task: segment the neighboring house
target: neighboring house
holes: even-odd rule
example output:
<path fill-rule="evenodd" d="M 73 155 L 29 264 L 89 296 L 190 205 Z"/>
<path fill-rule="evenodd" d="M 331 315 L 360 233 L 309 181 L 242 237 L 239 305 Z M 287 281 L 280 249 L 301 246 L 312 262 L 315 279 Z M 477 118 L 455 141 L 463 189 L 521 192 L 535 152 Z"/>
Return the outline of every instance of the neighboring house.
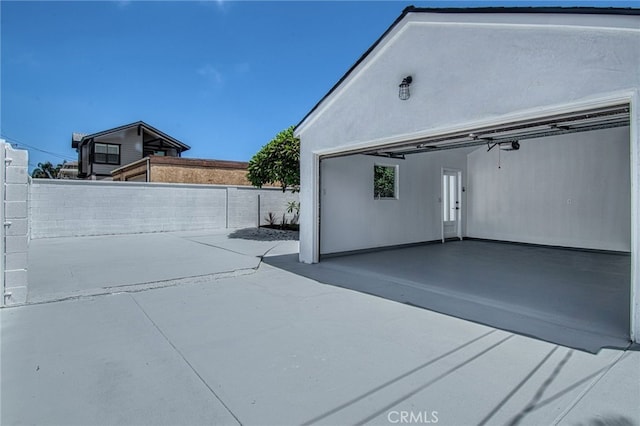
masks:
<path fill-rule="evenodd" d="M 78 151 L 78 177 L 82 179 L 103 179 L 110 180 L 112 171 L 124 165 L 140 160 L 145 157 L 152 156 L 180 157 L 182 153 L 191 147 L 149 125 L 142 121 L 87 135 L 76 133 L 72 134 L 72 147 Z"/>
<path fill-rule="evenodd" d="M 78 161 L 70 161 L 64 163 L 58 172 L 57 177 L 59 179 L 78 179 Z"/>
<path fill-rule="evenodd" d="M 251 185 L 247 178 L 247 162 L 212 160 L 154 156 L 150 156 L 113 170 L 112 175 L 114 181 L 164 182 L 173 183 L 211 184 L 247 186 Z"/>
<path fill-rule="evenodd" d="M 409 7 L 299 123 L 294 131 L 301 141 L 301 175 L 300 262 L 318 263 L 323 255 L 424 242 L 474 238 L 631 253 L 630 305 L 619 306 L 619 312 L 630 312 L 630 339 L 640 343 L 640 125 L 640 9 L 596 8 L 506 8 L 432 9 Z M 376 176 L 388 176 L 392 187 L 379 190 Z M 456 266 L 464 269 L 464 258 Z"/>

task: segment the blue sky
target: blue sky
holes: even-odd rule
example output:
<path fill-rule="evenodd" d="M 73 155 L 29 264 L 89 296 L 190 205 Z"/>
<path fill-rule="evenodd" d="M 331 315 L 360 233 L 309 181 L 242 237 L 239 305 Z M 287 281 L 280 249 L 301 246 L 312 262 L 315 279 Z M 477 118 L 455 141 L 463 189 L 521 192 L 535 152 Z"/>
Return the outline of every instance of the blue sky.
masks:
<path fill-rule="evenodd" d="M 640 1 L 578 1 L 536 2 L 456 1 L 422 2 L 415 1 L 299 2 L 291 1 L 269 2 L 228 1 L 160 2 L 140 1 L 14 2 L 2 0 L 0 4 L 1 43 L 0 130 L 2 137 L 30 151 L 30 170 L 39 162 L 50 161 L 56 163 L 77 158 L 70 141 L 72 132 L 91 133 L 142 120 L 191 146 L 185 157 L 246 161 L 281 130 L 298 123 L 398 16 L 407 5 L 431 7 L 508 6 L 536 6 L 543 5 L 640 7 Z"/>

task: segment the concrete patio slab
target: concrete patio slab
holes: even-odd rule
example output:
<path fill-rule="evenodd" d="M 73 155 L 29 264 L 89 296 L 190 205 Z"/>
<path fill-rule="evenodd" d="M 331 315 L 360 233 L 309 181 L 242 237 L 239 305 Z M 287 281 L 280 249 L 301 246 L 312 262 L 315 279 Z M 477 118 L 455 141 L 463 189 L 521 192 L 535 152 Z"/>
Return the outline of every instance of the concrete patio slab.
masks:
<path fill-rule="evenodd" d="M 162 336 L 128 294 L 81 300 L 4 309 L 0 312 L 2 323 L 1 346 L 1 388 L 0 423 L 4 425 L 16 424 L 101 425 L 117 424 L 130 425 L 193 424 L 238 424 L 234 418 L 180 355 Z"/>
<path fill-rule="evenodd" d="M 617 352 L 615 356 L 618 360 L 605 374 L 595 377 L 592 381 L 592 388 L 587 392 L 582 392 L 576 400 L 575 405 L 563 413 L 562 424 L 574 425 L 579 424 L 612 425 L 633 425 L 640 424 L 640 347 L 635 347 L 633 351 Z M 625 378 L 628 374 L 635 383 Z"/>
<path fill-rule="evenodd" d="M 285 245 L 276 253 L 289 253 L 297 251 L 297 241 L 240 241 L 227 238 L 230 231 L 159 233 L 65 238 L 39 239 L 32 240 L 29 249 L 29 287 L 28 302 L 39 302 L 86 295 L 107 293 L 125 289 L 171 285 L 176 281 L 196 281 L 210 276 L 248 273 L 259 265 L 261 256 L 280 245 Z"/>
<path fill-rule="evenodd" d="M 402 349 L 413 334 L 409 328 L 398 333 L 398 328 L 387 325 L 402 316 L 392 303 L 379 299 L 366 297 L 354 306 L 355 299 L 363 299 L 362 295 L 305 282 L 296 282 L 294 275 L 271 272 L 267 273 L 235 279 L 235 286 L 200 287 L 196 300 L 189 301 L 191 314 L 174 311 L 175 315 L 168 312 L 157 323 L 177 346 L 181 347 L 204 377 L 223 389 L 223 399 L 231 401 L 230 409 L 238 414 L 244 424 L 300 424 L 323 412 L 334 408 L 353 396 L 369 390 L 380 383 L 381 378 L 393 377 L 404 371 L 405 360 L 419 361 L 424 355 L 457 346 L 458 342 L 454 340 L 439 348 L 420 342 L 408 352 Z M 167 309 L 166 302 L 174 297 L 182 303 L 186 302 L 179 293 L 166 288 L 167 294 L 145 292 L 134 296 L 152 318 Z M 463 327 L 459 332 L 469 340 L 489 331 L 481 327 Z M 206 330 L 204 347 L 195 336 L 183 331 L 188 329 L 194 330 L 202 340 L 203 333 L 195 330 Z M 435 332 L 438 324 L 430 321 L 425 327 Z M 425 314 L 416 309 L 418 315 Z"/>
<path fill-rule="evenodd" d="M 232 327 L 207 315 L 171 313 L 157 323 L 184 352 L 201 374 L 221 387 L 232 411 L 247 424 L 388 424 L 391 411 L 437 411 L 442 424 L 503 424 L 522 416 L 527 424 L 551 424 L 565 408 L 617 359 L 618 351 L 611 350 L 592 355 L 416 308 L 361 294 L 321 285 L 281 271 L 265 271 L 263 266 L 260 273 L 235 279 L 241 286 L 215 288 L 215 293 L 229 303 L 215 302 L 210 306 L 212 288 L 202 290 L 197 299 L 203 306 L 190 312 L 201 312 L 208 308 L 222 313 L 239 327 Z M 174 288 L 134 295 L 151 318 L 169 310 L 165 300 L 180 300 L 184 297 Z M 197 323 L 209 331 L 212 350 L 204 350 L 180 330 L 197 328 Z M 631 391 L 638 384 L 625 378 Z M 543 396 L 542 403 L 534 397 L 539 393 Z M 162 292 L 173 294 L 163 298 Z"/>
<path fill-rule="evenodd" d="M 0 424 L 78 424 L 107 425 L 168 424 L 176 425 L 201 424 L 293 425 L 298 424 L 400 424 L 400 415 L 444 425 L 482 425 L 599 424 L 605 420 L 627 425 L 640 424 L 640 373 L 638 351 L 605 349 L 592 354 L 321 282 L 262 262 L 248 274 L 222 277 L 208 276 L 199 281 L 184 281 L 171 286 L 0 309 Z M 148 239 L 152 242 L 186 239 L 186 243 L 230 254 L 232 265 L 241 265 L 259 249 L 250 241 L 231 250 L 219 236 L 203 235 L 214 248 L 187 239 L 201 236 L 176 235 Z M 324 269 L 323 281 L 350 279 L 345 271 Z M 277 246 L 285 253 L 292 246 Z M 268 260 L 283 260 L 281 255 Z"/>

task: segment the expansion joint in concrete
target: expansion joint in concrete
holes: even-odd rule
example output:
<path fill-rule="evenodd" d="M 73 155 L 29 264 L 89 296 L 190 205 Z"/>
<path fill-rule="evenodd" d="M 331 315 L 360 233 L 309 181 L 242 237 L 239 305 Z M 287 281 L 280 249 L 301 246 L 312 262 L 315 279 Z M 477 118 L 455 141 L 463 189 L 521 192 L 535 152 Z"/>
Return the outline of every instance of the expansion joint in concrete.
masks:
<path fill-rule="evenodd" d="M 45 304 L 75 300 L 79 300 L 125 293 L 137 293 L 145 291 L 170 287 L 175 287 L 183 285 L 196 284 L 254 274 L 258 271 L 259 265 L 251 268 L 244 268 L 228 271 L 210 274 L 198 275 L 189 277 L 143 283 L 108 286 L 87 290 L 62 294 L 52 295 L 53 299 L 48 299 L 32 301 L 0 307 L 0 309 L 9 309 L 23 306 Z"/>
<path fill-rule="evenodd" d="M 242 423 L 236 415 L 207 382 L 197 370 L 179 349 L 175 345 L 171 340 L 162 330 L 138 302 L 134 296 L 130 295 L 133 301 L 144 315 L 157 331 L 172 348 L 180 357 L 209 391 L 220 403 L 236 421 L 238 425 L 242 425 Z"/>
<path fill-rule="evenodd" d="M 578 404 L 597 384 L 603 378 L 611 371 L 616 364 L 621 361 L 633 344 L 630 342 L 626 349 L 619 352 L 609 365 L 602 369 L 582 391 L 566 408 L 551 424 L 554 426 L 560 424 L 563 420 Z"/>

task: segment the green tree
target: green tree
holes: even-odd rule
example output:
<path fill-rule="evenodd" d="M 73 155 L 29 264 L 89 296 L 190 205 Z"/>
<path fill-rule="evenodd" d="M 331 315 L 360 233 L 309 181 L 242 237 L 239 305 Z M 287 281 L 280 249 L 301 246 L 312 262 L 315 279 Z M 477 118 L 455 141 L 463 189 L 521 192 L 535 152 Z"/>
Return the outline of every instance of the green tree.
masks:
<path fill-rule="evenodd" d="M 300 142 L 299 138 L 294 137 L 293 131 L 294 127 L 292 126 L 277 134 L 275 138 L 261 148 L 251 159 L 249 163 L 247 176 L 252 185 L 260 188 L 264 185 L 270 184 L 279 185 L 285 192 L 288 187 L 295 192 L 299 190 L 300 180 Z"/>
<path fill-rule="evenodd" d="M 43 178 L 56 179 L 60 170 L 65 162 L 56 166 L 55 166 L 50 162 L 48 161 L 44 163 L 38 163 L 37 168 L 34 169 L 31 175 L 32 178 Z"/>

